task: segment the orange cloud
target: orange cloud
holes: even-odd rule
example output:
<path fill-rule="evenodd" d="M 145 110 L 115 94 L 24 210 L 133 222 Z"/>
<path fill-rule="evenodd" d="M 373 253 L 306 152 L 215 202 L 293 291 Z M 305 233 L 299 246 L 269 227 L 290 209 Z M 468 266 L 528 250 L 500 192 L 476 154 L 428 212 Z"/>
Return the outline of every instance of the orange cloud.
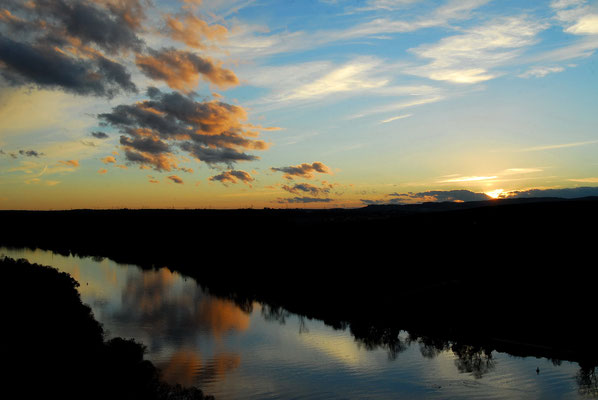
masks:
<path fill-rule="evenodd" d="M 129 161 L 152 165 L 156 170 L 161 171 L 161 170 L 170 171 L 177 168 L 176 158 L 171 153 L 167 153 L 153 154 L 149 152 L 139 151 L 132 147 L 128 146 L 123 146 L 125 150 L 125 156 Z"/>
<path fill-rule="evenodd" d="M 136 57 L 136 64 L 145 75 L 155 80 L 161 80 L 167 83 L 171 88 L 188 92 L 192 91 L 199 82 L 200 77 L 222 88 L 230 87 L 240 83 L 233 71 L 224 68 L 210 59 L 201 57 L 193 53 L 172 48 L 165 48 L 159 51 L 149 49 L 149 55 L 144 55 L 138 54 Z"/>
<path fill-rule="evenodd" d="M 108 172 L 107 169 L 100 169 L 99 171 L 98 169 L 98 174 L 106 174 Z"/>
<path fill-rule="evenodd" d="M 170 14 L 165 15 L 166 28 L 166 32 L 169 37 L 173 39 L 184 43 L 191 47 L 199 49 L 203 49 L 207 46 L 203 42 L 204 39 L 221 41 L 225 39 L 228 33 L 227 28 L 221 25 L 211 25 L 191 13 L 187 13 L 176 17 Z"/>
<path fill-rule="evenodd" d="M 13 15 L 10 11 L 6 9 L 2 9 L 1 11 L 0 9 L 0 21 L 7 23 L 9 22 L 16 23 L 24 22 L 25 21 Z"/>
<path fill-rule="evenodd" d="M 168 176 L 168 180 L 169 179 L 178 184 L 184 184 L 183 179 L 179 177 L 176 175 L 170 175 L 172 176 Z"/>
<path fill-rule="evenodd" d="M 116 161 L 115 157 L 111 156 L 107 156 L 100 160 L 105 164 L 114 163 L 116 163 Z"/>

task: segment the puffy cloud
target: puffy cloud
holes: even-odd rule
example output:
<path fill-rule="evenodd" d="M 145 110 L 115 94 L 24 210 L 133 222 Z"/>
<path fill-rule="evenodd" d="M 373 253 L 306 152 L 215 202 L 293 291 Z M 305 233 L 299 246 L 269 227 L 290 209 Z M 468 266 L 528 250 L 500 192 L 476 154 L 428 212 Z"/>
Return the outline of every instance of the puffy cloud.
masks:
<path fill-rule="evenodd" d="M 293 177 L 298 177 L 310 179 L 314 177 L 314 173 L 322 173 L 331 174 L 330 168 L 324 164 L 320 162 L 315 162 L 311 164 L 305 163 L 296 166 L 280 167 L 272 167 L 271 170 L 275 172 L 282 172 L 284 173 L 283 177 L 287 179 L 293 179 Z"/>
<path fill-rule="evenodd" d="M 232 149 L 226 148 L 213 148 L 202 146 L 204 145 L 188 142 L 181 143 L 181 148 L 189 153 L 199 160 L 209 164 L 215 164 L 222 163 L 227 165 L 231 165 L 240 161 L 253 161 L 259 158 L 256 156 L 252 155 Z"/>
<path fill-rule="evenodd" d="M 182 179 L 176 175 L 173 175 L 166 177 L 175 183 L 179 184 L 183 184 L 184 183 Z"/>
<path fill-rule="evenodd" d="M 0 14 L 0 23 L 6 27 L 0 35 L 0 74 L 9 84 L 17 86 L 34 85 L 39 87 L 59 89 L 76 94 L 111 97 L 122 91 L 135 92 L 136 88 L 129 73 L 123 65 L 106 57 L 104 53 L 115 54 L 133 50 L 140 50 L 143 43 L 136 35 L 143 8 L 137 0 L 112 1 L 68 0 L 38 0 L 34 2 L 23 2 L 9 1 L 6 8 Z"/>
<path fill-rule="evenodd" d="M 302 194 L 308 194 L 316 197 L 324 195 L 329 194 L 330 190 L 330 187 L 319 187 L 306 183 L 299 183 L 301 184 L 296 184 L 292 186 L 284 185 L 283 184 L 282 189 L 291 193 L 299 195 Z"/>
<path fill-rule="evenodd" d="M 97 171 L 99 175 L 100 174 L 105 174 L 109 171 L 106 169 L 101 169 Z"/>
<path fill-rule="evenodd" d="M 232 170 L 228 171 L 225 171 L 217 175 L 213 176 L 208 179 L 211 181 L 218 181 L 224 184 L 229 183 L 235 184 L 239 182 L 239 181 L 246 184 L 250 185 L 250 183 L 254 181 L 254 178 L 248 173 L 244 171 L 240 170 Z"/>
<path fill-rule="evenodd" d="M 165 154 L 158 154 L 144 153 L 140 152 L 130 149 L 125 149 L 125 156 L 128 161 L 134 163 L 140 164 L 141 166 L 150 165 L 156 170 L 161 171 L 171 171 L 178 168 L 177 165 L 176 158 L 171 153 Z"/>
<path fill-rule="evenodd" d="M 133 148 L 144 153 L 148 153 L 156 155 L 162 153 L 169 152 L 170 148 L 166 143 L 159 139 L 151 136 L 147 137 L 139 136 L 135 136 L 132 140 L 130 137 L 122 135 L 120 138 L 120 144 L 127 148 Z"/>
<path fill-rule="evenodd" d="M 137 30 L 141 29 L 141 24 L 145 18 L 145 5 L 146 7 L 151 4 L 150 0 L 94 0 L 96 3 L 105 4 L 112 13 L 118 17 L 120 21 L 124 21 L 130 28 Z"/>
<path fill-rule="evenodd" d="M 68 38 L 77 38 L 83 45 L 92 44 L 107 52 L 112 54 L 127 50 L 140 50 L 143 44 L 142 40 L 137 36 L 136 31 L 140 26 L 140 21 L 142 13 L 142 5 L 137 1 L 123 1 L 119 2 L 75 0 L 37 0 L 30 10 L 39 17 L 43 18 L 51 33 L 63 35 Z M 134 9 L 140 10 L 135 16 L 130 12 Z"/>
<path fill-rule="evenodd" d="M 255 138 L 255 131 L 248 129 L 246 112 L 243 108 L 218 101 L 196 101 L 190 96 L 186 96 L 178 92 L 165 93 L 155 88 L 149 88 L 147 93 L 150 99 L 129 105 L 119 105 L 113 108 L 112 112 L 98 115 L 103 124 L 117 128 L 123 135 L 120 142 L 125 150 L 125 156 L 129 161 L 152 166 L 156 169 L 169 171 L 176 168 L 176 159 L 173 152 L 175 146 L 207 164 L 222 164 L 231 165 L 239 161 L 255 161 L 258 157 L 242 152 L 246 149 L 262 150 L 268 147 L 266 143 Z"/>
<path fill-rule="evenodd" d="M 124 66 L 99 55 L 89 58 L 76 58 L 64 53 L 53 47 L 17 42 L 0 34 L 0 75 L 10 84 L 14 86 L 28 85 L 32 84 L 44 88 L 59 88 L 68 92 L 83 95 L 90 95 L 111 97 L 123 90 L 135 93 L 136 88 Z"/>
<path fill-rule="evenodd" d="M 238 85 L 239 81 L 235 74 L 230 70 L 221 67 L 208 58 L 201 57 L 193 53 L 172 48 L 164 48 L 158 51 L 150 49 L 147 55 L 138 54 L 136 57 L 136 64 L 145 75 L 155 80 L 161 80 L 165 82 L 173 89 L 189 92 L 197 85 L 200 77 L 222 88 Z"/>

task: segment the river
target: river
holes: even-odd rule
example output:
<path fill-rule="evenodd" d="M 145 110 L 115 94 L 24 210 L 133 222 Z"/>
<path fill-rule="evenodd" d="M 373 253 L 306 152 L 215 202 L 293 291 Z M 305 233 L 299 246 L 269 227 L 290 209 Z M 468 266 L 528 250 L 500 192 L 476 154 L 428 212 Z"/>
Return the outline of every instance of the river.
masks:
<path fill-rule="evenodd" d="M 0 247 L 0 254 L 54 267 L 70 274 L 79 282 L 82 301 L 91 307 L 96 318 L 101 322 L 109 337 L 135 338 L 147 347 L 146 357 L 161 369 L 164 379 L 172 383 L 197 386 L 218 400 L 235 399 L 348 399 L 387 399 L 391 398 L 422 399 L 561 399 L 597 397 L 596 377 L 593 371 L 582 370 L 576 363 L 531 357 L 523 358 L 493 351 L 489 354 L 463 345 L 457 349 L 432 347 L 404 332 L 399 333 L 400 350 L 393 353 L 384 348 L 369 346 L 352 336 L 348 330 L 334 329 L 321 321 L 309 319 L 257 303 L 241 308 L 231 301 L 209 295 L 192 279 L 166 269 L 144 270 L 134 265 L 119 264 L 107 259 L 58 255 L 49 251 Z"/>

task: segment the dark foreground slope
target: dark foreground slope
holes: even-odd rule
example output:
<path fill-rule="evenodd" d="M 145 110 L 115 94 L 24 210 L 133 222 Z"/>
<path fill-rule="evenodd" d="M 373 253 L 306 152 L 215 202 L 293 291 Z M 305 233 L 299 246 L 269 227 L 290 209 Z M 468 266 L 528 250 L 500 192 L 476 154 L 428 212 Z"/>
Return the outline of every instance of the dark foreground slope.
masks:
<path fill-rule="evenodd" d="M 3 398 L 48 399 L 187 399 L 199 400 L 205 398 L 199 389 L 168 385 L 159 380 L 159 373 L 152 363 L 143 359 L 144 347 L 134 341 L 117 338 L 105 341 L 102 327 L 94 318 L 89 307 L 82 303 L 76 288 L 78 284 L 73 278 L 52 268 L 6 258 L 0 260 L 0 267 L 4 284 L 0 294 L 0 314 L 2 318 L 2 328 L 0 332 L 0 355 L 3 367 L 0 393 Z"/>
<path fill-rule="evenodd" d="M 598 223 L 598 198 L 572 200 L 537 199 L 456 204 L 452 203 L 370 207 L 354 210 L 127 210 L 43 212 L 0 212 L 3 223 L 0 245 L 40 247 L 64 253 L 100 256 L 150 267 L 168 266 L 193 277 L 211 292 L 232 298 L 248 307 L 256 300 L 310 317 L 322 319 L 335 326 L 350 325 L 355 332 L 379 329 L 382 339 L 398 328 L 448 337 L 466 337 L 509 346 L 522 345 L 523 351 L 550 357 L 549 353 L 568 359 L 594 358 L 598 353 L 594 323 L 594 294 L 596 289 L 595 230 Z"/>

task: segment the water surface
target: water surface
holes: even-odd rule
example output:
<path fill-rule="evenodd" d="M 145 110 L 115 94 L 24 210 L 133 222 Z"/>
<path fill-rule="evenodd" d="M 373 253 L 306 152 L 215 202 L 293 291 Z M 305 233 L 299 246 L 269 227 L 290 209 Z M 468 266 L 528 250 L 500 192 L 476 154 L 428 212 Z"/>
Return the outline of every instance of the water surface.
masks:
<path fill-rule="evenodd" d="M 172 383 L 198 386 L 206 393 L 215 395 L 217 399 L 335 399 L 340 398 L 383 399 L 394 398 L 423 399 L 435 398 L 442 399 L 563 399 L 596 397 L 596 376 L 572 362 L 555 363 L 547 359 L 513 357 L 496 351 L 487 354 L 469 346 L 450 349 L 439 349 L 411 339 L 405 331 L 400 334 L 400 351 L 393 353 L 381 348 L 370 348 L 354 338 L 347 330 L 336 330 L 317 320 L 311 320 L 257 303 L 246 309 L 242 309 L 229 300 L 211 296 L 200 288 L 194 280 L 164 268 L 157 270 L 143 270 L 136 266 L 119 264 L 107 259 L 67 257 L 40 250 L 0 248 L 0 254 L 54 267 L 71 274 L 80 284 L 79 289 L 83 302 L 91 306 L 95 316 L 102 324 L 110 337 L 136 338 L 147 346 L 147 357 L 161 369 L 165 379 Z"/>

